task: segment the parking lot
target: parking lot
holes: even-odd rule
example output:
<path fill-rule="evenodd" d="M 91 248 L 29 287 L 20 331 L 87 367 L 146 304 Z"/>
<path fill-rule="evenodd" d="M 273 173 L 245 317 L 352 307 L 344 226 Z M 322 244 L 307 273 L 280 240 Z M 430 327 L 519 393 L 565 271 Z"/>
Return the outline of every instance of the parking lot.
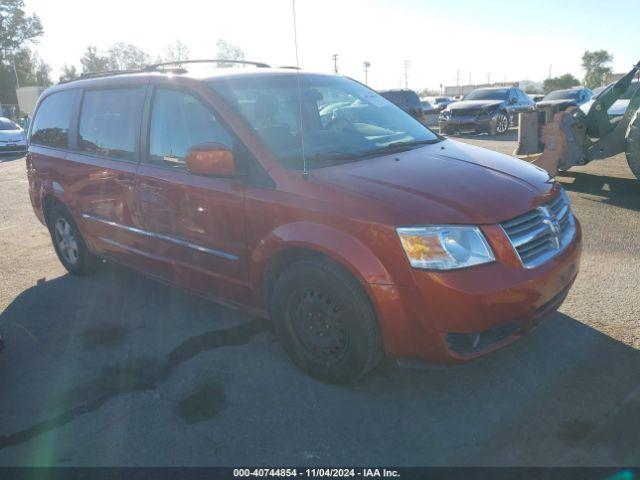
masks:
<path fill-rule="evenodd" d="M 109 264 L 95 275 L 84 278 L 68 276 L 54 254 L 46 229 L 35 219 L 28 198 L 24 158 L 4 159 L 0 164 L 0 332 L 7 342 L 0 356 L 0 465 L 259 465 L 615 465 L 640 463 L 640 186 L 634 179 L 623 156 L 566 171 L 559 179 L 567 190 L 583 227 L 584 249 L 580 274 L 562 309 L 528 337 L 476 362 L 454 368 L 404 369 L 389 360 L 357 384 L 342 387 L 320 383 L 297 370 L 280 347 L 268 322 L 209 302 Z M 517 133 L 513 130 L 501 137 L 469 136 L 460 140 L 507 153 L 513 152 Z"/>

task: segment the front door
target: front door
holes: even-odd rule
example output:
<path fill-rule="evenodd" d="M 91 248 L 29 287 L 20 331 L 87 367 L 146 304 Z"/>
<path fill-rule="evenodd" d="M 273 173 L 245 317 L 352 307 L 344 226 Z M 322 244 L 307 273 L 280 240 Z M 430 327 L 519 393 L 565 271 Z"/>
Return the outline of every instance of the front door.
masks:
<path fill-rule="evenodd" d="M 186 167 L 186 156 L 188 148 L 203 143 L 214 142 L 226 145 L 233 151 L 236 141 L 206 102 L 187 91 L 170 88 L 154 87 L 147 109 L 148 140 L 138 174 L 137 194 L 141 215 L 148 238 L 149 251 L 157 261 L 154 273 L 174 282 L 223 300 L 230 300 L 235 303 L 245 303 L 248 297 L 248 283 L 246 245 L 246 228 L 244 214 L 244 184 L 239 178 L 202 176 L 189 172 Z"/>

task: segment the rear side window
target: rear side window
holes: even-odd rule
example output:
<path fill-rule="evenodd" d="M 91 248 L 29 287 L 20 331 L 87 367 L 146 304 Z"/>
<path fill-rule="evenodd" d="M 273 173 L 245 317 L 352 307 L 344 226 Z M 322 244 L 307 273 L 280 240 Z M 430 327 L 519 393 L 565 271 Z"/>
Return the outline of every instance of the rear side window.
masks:
<path fill-rule="evenodd" d="M 69 90 L 61 92 L 55 93 L 48 96 L 43 100 L 38 109 L 32 127 L 31 132 L 30 143 L 40 145 L 61 148 L 68 148 L 69 142 L 69 130 L 73 111 L 74 111 L 79 90 Z"/>
<path fill-rule="evenodd" d="M 210 109 L 198 99 L 187 93 L 175 90 L 165 89 L 158 89 L 154 95 L 149 140 L 149 161 L 155 164 L 167 166 L 185 168 L 187 150 L 196 145 L 204 143 L 220 143 L 232 149 L 233 145 L 232 137 Z"/>
<path fill-rule="evenodd" d="M 121 160 L 134 161 L 144 94 L 143 88 L 125 88 L 98 90 L 87 90 L 84 94 L 79 126 L 79 147 L 82 151 Z"/>

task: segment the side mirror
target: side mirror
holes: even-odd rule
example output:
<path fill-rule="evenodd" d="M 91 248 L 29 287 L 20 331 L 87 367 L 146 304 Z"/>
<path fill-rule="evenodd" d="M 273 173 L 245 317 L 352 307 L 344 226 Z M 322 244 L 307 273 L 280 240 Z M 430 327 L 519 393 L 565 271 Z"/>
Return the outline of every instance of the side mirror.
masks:
<path fill-rule="evenodd" d="M 205 143 L 194 146 L 188 150 L 186 160 L 188 170 L 195 174 L 211 176 L 233 176 L 236 172 L 236 167 L 233 153 L 224 145 L 217 143 Z"/>

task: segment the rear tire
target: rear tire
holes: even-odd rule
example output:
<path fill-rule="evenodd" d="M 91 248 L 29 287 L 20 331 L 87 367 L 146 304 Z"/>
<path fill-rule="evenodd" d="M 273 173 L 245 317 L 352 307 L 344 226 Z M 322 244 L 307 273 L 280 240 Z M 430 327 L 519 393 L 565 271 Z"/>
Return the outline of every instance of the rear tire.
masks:
<path fill-rule="evenodd" d="M 87 275 L 94 272 L 99 262 L 98 258 L 89 252 L 78 228 L 70 213 L 61 205 L 55 205 L 48 214 L 48 224 L 54 248 L 60 261 L 69 272 L 76 275 Z"/>
<path fill-rule="evenodd" d="M 381 333 L 373 307 L 359 282 L 347 271 L 337 264 L 325 258 L 315 257 L 298 261 L 288 267 L 276 281 L 270 301 L 270 314 L 276 331 L 285 349 L 295 364 L 318 379 L 334 383 L 345 383 L 354 381 L 363 376 L 378 364 L 384 353 Z"/>
<path fill-rule="evenodd" d="M 500 135 L 504 134 L 508 131 L 510 124 L 509 118 L 507 114 L 503 112 L 500 112 L 496 119 L 495 125 L 491 126 L 490 135 Z"/>
<path fill-rule="evenodd" d="M 626 144 L 625 153 L 628 164 L 631 170 L 638 180 L 640 180 L 640 117 L 639 112 L 636 112 L 635 116 L 628 126 L 626 137 Z"/>

